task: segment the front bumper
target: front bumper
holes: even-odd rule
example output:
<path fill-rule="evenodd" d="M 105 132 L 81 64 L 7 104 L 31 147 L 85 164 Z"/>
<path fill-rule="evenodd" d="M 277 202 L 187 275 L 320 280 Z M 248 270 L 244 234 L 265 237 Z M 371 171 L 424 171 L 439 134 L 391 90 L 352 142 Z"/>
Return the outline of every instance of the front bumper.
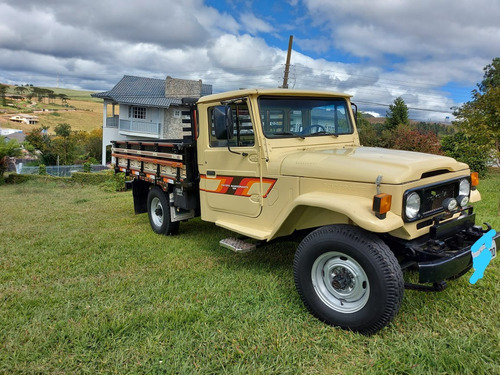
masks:
<path fill-rule="evenodd" d="M 470 248 L 470 246 L 453 256 L 439 259 L 432 261 L 417 263 L 419 275 L 419 283 L 433 283 L 455 278 L 465 273 L 471 269 L 473 263 Z"/>
<path fill-rule="evenodd" d="M 419 283 L 438 283 L 445 280 L 457 278 L 470 270 L 473 265 L 473 260 L 471 252 L 472 247 L 490 228 L 486 230 L 480 227 L 475 225 L 475 216 L 471 208 L 466 211 L 458 218 L 448 221 L 440 222 L 438 217 L 434 220 L 434 224 L 430 229 L 429 234 L 421 238 L 404 243 L 404 247 L 405 261 L 407 265 L 413 266 L 418 270 L 419 276 Z M 500 248 L 500 233 L 497 233 L 493 238 L 496 248 Z"/>

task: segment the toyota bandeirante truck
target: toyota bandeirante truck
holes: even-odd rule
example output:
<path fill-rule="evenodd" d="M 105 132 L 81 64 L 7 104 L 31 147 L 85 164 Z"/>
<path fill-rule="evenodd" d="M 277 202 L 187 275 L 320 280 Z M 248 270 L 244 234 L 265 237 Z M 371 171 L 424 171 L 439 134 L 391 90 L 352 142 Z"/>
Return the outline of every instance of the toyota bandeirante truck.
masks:
<path fill-rule="evenodd" d="M 180 222 L 196 217 L 235 232 L 234 238 L 222 240 L 221 244 L 238 252 L 250 251 L 257 245 L 301 232 L 303 238 L 297 248 L 293 264 L 294 281 L 299 295 L 307 309 L 322 322 L 365 334 L 373 334 L 391 322 L 401 305 L 405 288 L 440 290 L 446 286 L 446 281 L 463 275 L 471 269 L 474 257 L 484 252 L 490 259 L 495 256 L 499 238 L 495 232 L 476 224 L 471 202 L 480 201 L 477 174 L 471 173 L 467 165 L 445 156 L 360 146 L 356 125 L 356 111 L 349 95 L 331 92 L 273 89 L 248 89 L 182 100 L 183 139 L 114 141 L 112 153 L 116 172 L 125 172 L 130 178 L 128 185 L 132 188 L 135 213 L 148 213 L 151 229 L 160 234 L 177 234 Z M 407 269 L 418 272 L 418 284 L 404 283 L 403 274 Z M 470 249 L 481 242 L 487 232 L 491 239 L 474 254 Z"/>

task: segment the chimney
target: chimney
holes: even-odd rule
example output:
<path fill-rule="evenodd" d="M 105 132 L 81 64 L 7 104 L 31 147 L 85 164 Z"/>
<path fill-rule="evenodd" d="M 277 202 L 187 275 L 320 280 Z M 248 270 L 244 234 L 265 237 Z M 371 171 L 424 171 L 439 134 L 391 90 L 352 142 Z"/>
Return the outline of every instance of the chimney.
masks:
<path fill-rule="evenodd" d="M 167 76 L 166 80 L 165 89 L 165 97 L 170 98 L 180 98 L 178 99 L 189 97 L 193 98 L 197 98 L 201 97 L 202 91 L 202 80 L 196 81 L 193 80 L 177 79 Z"/>

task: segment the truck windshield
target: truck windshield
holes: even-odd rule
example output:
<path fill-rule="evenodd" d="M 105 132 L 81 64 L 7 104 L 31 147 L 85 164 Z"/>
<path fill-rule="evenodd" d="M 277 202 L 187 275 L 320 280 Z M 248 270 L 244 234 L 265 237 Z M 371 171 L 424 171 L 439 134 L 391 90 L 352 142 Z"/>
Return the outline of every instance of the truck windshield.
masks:
<path fill-rule="evenodd" d="M 303 137 L 331 135 L 337 136 L 344 134 L 352 134 L 353 130 L 346 101 L 341 98 L 322 98 L 278 97 L 260 97 L 259 104 L 262 125 L 264 133 L 267 138 Z"/>

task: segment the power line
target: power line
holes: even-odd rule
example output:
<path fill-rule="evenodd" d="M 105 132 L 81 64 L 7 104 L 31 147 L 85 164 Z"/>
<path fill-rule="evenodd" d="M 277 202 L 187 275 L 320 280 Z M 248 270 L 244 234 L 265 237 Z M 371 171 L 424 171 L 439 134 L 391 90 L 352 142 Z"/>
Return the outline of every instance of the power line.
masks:
<path fill-rule="evenodd" d="M 421 111 L 429 112 L 444 113 L 452 113 L 451 110 L 443 110 L 431 109 L 412 107 L 406 107 L 410 110 Z M 389 104 L 385 104 L 367 101 L 359 100 L 355 100 L 356 103 L 360 103 L 378 106 L 385 107 L 390 107 L 390 105 Z"/>

